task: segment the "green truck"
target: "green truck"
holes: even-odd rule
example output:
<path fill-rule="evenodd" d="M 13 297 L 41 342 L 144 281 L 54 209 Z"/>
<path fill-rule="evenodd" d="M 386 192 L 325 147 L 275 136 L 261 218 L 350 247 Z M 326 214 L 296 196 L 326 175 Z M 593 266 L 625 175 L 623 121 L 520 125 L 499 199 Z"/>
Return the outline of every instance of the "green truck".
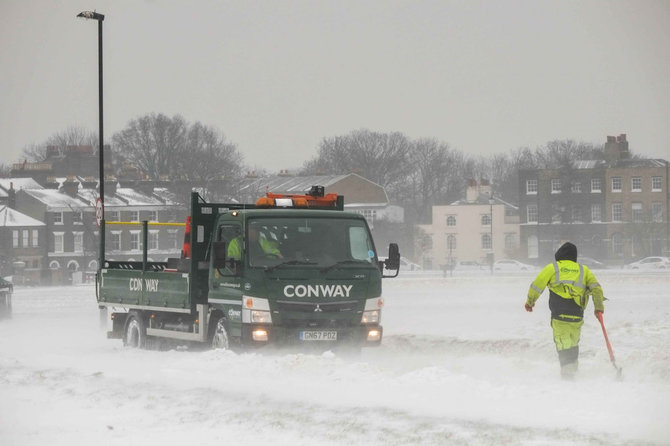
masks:
<path fill-rule="evenodd" d="M 161 262 L 147 262 L 147 222 L 143 222 L 143 260 L 138 262 L 104 261 L 96 282 L 96 293 L 99 306 L 110 314 L 108 337 L 122 339 L 125 345 L 138 348 L 148 348 L 162 338 L 207 344 L 214 348 L 226 349 L 281 344 L 324 346 L 352 345 L 356 347 L 380 345 L 382 338 L 382 277 L 397 277 L 400 255 L 396 244 L 390 243 L 387 260 L 379 261 L 367 222 L 362 215 L 343 211 L 343 196 L 323 193 L 323 187 L 316 186 L 307 195 L 278 195 L 269 193 L 255 204 L 207 203 L 195 192 L 191 194 L 190 216 L 186 226 L 184 248 L 181 257 Z"/>

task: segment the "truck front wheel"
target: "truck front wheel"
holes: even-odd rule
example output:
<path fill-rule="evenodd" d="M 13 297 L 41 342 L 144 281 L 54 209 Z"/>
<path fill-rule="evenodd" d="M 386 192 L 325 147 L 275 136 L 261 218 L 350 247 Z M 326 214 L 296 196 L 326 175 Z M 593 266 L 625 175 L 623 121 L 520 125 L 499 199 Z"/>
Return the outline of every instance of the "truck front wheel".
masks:
<path fill-rule="evenodd" d="M 212 333 L 210 337 L 212 342 L 210 344 L 213 350 L 214 349 L 228 350 L 230 348 L 230 344 L 228 332 L 226 325 L 226 321 L 224 317 L 221 317 L 216 320 L 212 326 L 213 328 Z"/>
<path fill-rule="evenodd" d="M 132 313 L 127 318 L 125 331 L 123 340 L 124 346 L 132 348 L 144 348 L 146 344 L 146 326 L 140 314 Z"/>

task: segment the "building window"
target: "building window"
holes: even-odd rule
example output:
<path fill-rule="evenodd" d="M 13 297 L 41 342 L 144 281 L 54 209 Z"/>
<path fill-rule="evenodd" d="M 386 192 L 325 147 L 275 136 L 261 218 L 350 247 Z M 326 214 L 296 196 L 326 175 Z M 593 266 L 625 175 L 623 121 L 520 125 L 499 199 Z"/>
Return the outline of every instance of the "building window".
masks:
<path fill-rule="evenodd" d="M 530 180 L 526 180 L 526 194 L 529 195 L 536 195 L 538 191 L 538 180 L 536 179 L 528 179 Z"/>
<path fill-rule="evenodd" d="M 53 233 L 54 237 L 54 252 L 57 253 L 63 253 L 64 251 L 64 233 L 62 232 L 55 232 Z"/>
<path fill-rule="evenodd" d="M 74 237 L 73 239 L 74 241 L 74 252 L 79 253 L 83 252 L 83 232 L 75 232 L 73 233 Z"/>
<path fill-rule="evenodd" d="M 178 231 L 176 230 L 168 230 L 167 236 L 168 244 L 168 248 L 171 249 L 177 249 L 178 247 Z"/>
<path fill-rule="evenodd" d="M 117 222 L 120 221 L 120 215 L 119 211 L 108 211 L 110 212 L 105 212 L 105 220 L 108 221 L 113 221 Z"/>
<path fill-rule="evenodd" d="M 421 242 L 422 246 L 423 249 L 428 250 L 432 249 L 433 245 L 433 243 L 432 236 L 428 235 L 424 235 L 422 238 Z"/>
<path fill-rule="evenodd" d="M 632 203 L 632 221 L 635 222 L 642 222 L 643 220 L 643 208 L 642 203 L 637 202 L 633 202 L 635 203 Z"/>
<path fill-rule="evenodd" d="M 535 259 L 539 258 L 539 248 L 538 237 L 535 235 L 530 235 L 527 240 L 527 250 L 528 250 L 527 254 L 528 258 Z"/>
<path fill-rule="evenodd" d="M 505 249 L 510 250 L 515 249 L 516 247 L 516 238 L 515 234 L 506 234 L 505 237 Z"/>
<path fill-rule="evenodd" d="M 654 192 L 658 192 L 662 191 L 662 177 L 656 176 L 652 178 L 652 191 Z"/>
<path fill-rule="evenodd" d="M 663 203 L 659 202 L 653 202 L 651 206 L 652 214 L 652 221 L 655 222 L 662 222 L 663 220 Z"/>
<path fill-rule="evenodd" d="M 561 179 L 551 179 L 551 193 L 553 194 L 557 194 L 561 193 L 562 189 L 562 184 Z"/>
<path fill-rule="evenodd" d="M 594 222 L 601 222 L 602 220 L 602 209 L 600 204 L 592 204 L 591 207 L 591 221 Z"/>
<path fill-rule="evenodd" d="M 455 236 L 453 235 L 448 235 L 447 238 L 447 248 L 449 251 L 449 256 L 457 247 L 457 241 Z"/>
<path fill-rule="evenodd" d="M 39 245 L 39 231 L 35 229 L 33 230 L 32 231 L 32 246 L 34 247 L 38 247 Z"/>
<path fill-rule="evenodd" d="M 634 192 L 641 192 L 642 188 L 642 178 L 640 177 L 632 177 L 631 182 L 631 191 Z"/>
<path fill-rule="evenodd" d="M 53 215 L 53 223 L 59 225 L 63 224 L 63 213 L 61 212 L 55 212 L 51 215 Z"/>
<path fill-rule="evenodd" d="M 25 229 L 23 230 L 22 231 L 22 247 L 27 248 L 29 245 L 29 230 Z"/>
<path fill-rule="evenodd" d="M 490 234 L 486 233 L 481 235 L 481 241 L 482 249 L 488 249 L 490 250 L 492 245 L 491 242 L 491 238 Z"/>
<path fill-rule="evenodd" d="M 79 211 L 74 211 L 72 214 L 72 220 L 73 224 L 83 224 L 82 213 Z"/>
<path fill-rule="evenodd" d="M 591 193 L 601 193 L 601 180 L 598 178 L 592 178 L 591 181 Z"/>
<path fill-rule="evenodd" d="M 552 210 L 551 219 L 552 223 L 560 223 L 563 221 L 563 217 L 562 212 L 563 214 L 563 209 L 559 206 L 557 204 L 553 204 L 555 205 L 552 205 Z"/>
<path fill-rule="evenodd" d="M 620 233 L 614 233 L 612 236 L 612 250 L 613 254 L 620 255 L 623 253 L 623 235 Z"/>
<path fill-rule="evenodd" d="M 130 231 L 130 250 L 133 251 L 139 251 L 141 248 L 140 231 Z"/>
<path fill-rule="evenodd" d="M 13 239 L 13 248 L 18 248 L 19 244 L 19 232 L 18 230 L 14 230 L 12 231 Z"/>
<path fill-rule="evenodd" d="M 120 251 L 121 249 L 121 232 L 119 231 L 113 231 L 111 232 L 110 243 L 110 249 L 113 251 Z"/>
<path fill-rule="evenodd" d="M 572 207 L 572 221 L 574 222 L 581 223 L 582 221 L 582 216 L 581 209 L 580 207 L 576 205 Z"/>
<path fill-rule="evenodd" d="M 159 249 L 159 231 L 157 230 L 153 230 L 148 232 L 148 249 L 152 250 L 156 250 Z"/>
<path fill-rule="evenodd" d="M 135 222 L 139 222 L 140 220 L 140 215 L 139 211 L 130 211 L 129 216 L 130 214 L 130 220 L 128 221 Z"/>
<path fill-rule="evenodd" d="M 452 215 L 448 215 L 446 221 L 447 226 L 456 226 L 456 216 Z"/>
<path fill-rule="evenodd" d="M 153 222 L 158 222 L 158 212 L 156 211 L 149 211 L 148 216 L 148 221 Z"/>
<path fill-rule="evenodd" d="M 580 181 L 573 181 L 571 184 L 571 192 L 574 193 L 580 193 L 582 192 L 581 183 Z"/>
<path fill-rule="evenodd" d="M 367 221 L 371 224 L 375 221 L 376 215 L 376 210 L 372 209 L 363 209 L 363 214 Z"/>
<path fill-rule="evenodd" d="M 622 178 L 620 177 L 613 177 L 611 180 L 611 188 L 612 192 L 622 192 Z"/>
<path fill-rule="evenodd" d="M 622 220 L 622 203 L 613 203 L 612 206 L 612 222 L 621 222 Z"/>
<path fill-rule="evenodd" d="M 538 210 L 537 205 L 528 205 L 527 208 L 527 222 L 538 222 Z"/>
<path fill-rule="evenodd" d="M 489 214 L 483 214 L 481 217 L 481 225 L 484 226 L 490 226 L 491 224 L 491 215 Z"/>

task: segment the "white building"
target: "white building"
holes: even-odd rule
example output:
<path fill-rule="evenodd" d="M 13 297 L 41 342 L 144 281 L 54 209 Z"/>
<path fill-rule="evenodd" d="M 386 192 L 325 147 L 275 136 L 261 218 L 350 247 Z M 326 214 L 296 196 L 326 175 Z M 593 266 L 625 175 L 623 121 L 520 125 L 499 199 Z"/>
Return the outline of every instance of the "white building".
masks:
<path fill-rule="evenodd" d="M 496 197 L 487 180 L 482 180 L 479 184 L 474 180 L 469 180 L 465 199 L 456 201 L 451 205 L 432 206 L 432 223 L 427 225 L 418 225 L 425 235 L 419 242 L 420 263 L 426 268 L 441 269 L 453 264 L 457 261 L 474 261 L 484 264 L 500 259 L 516 257 L 519 245 L 519 223 L 518 208 Z"/>

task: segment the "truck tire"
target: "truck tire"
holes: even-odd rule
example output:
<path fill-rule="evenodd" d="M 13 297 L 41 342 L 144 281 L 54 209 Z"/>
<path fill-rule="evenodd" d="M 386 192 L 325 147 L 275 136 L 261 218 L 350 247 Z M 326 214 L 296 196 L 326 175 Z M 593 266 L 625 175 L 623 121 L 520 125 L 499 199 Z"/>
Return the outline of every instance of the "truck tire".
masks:
<path fill-rule="evenodd" d="M 226 350 L 230 349 L 230 339 L 227 326 L 226 319 L 223 317 L 219 317 L 212 323 L 211 327 L 212 327 L 210 335 L 210 345 L 212 349 Z"/>
<path fill-rule="evenodd" d="M 146 330 L 146 325 L 140 314 L 133 312 L 128 315 L 125 327 L 123 340 L 124 346 L 132 348 L 145 348 L 147 339 Z"/>

